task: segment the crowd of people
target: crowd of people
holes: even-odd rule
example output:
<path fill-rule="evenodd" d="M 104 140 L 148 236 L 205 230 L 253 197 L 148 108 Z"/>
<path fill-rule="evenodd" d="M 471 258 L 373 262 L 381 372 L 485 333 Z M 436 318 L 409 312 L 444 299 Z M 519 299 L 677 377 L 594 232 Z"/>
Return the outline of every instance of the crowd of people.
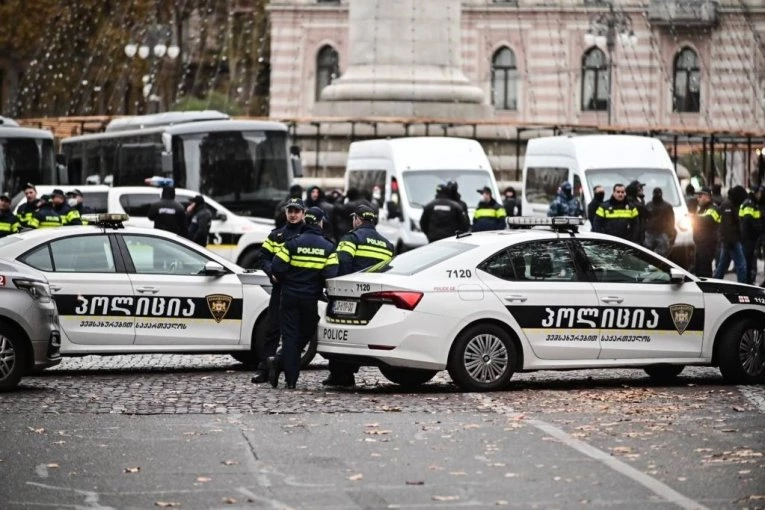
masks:
<path fill-rule="evenodd" d="M 12 198 L 7 194 L 0 195 L 0 237 L 16 233 L 24 229 L 47 228 L 85 224 L 82 215 L 92 212 L 83 203 L 83 197 L 81 192 L 75 189 L 65 194 L 61 189 L 54 189 L 50 195 L 38 196 L 37 190 L 34 184 L 28 182 L 24 188 L 25 202 L 20 205 L 15 215 L 11 209 Z"/>

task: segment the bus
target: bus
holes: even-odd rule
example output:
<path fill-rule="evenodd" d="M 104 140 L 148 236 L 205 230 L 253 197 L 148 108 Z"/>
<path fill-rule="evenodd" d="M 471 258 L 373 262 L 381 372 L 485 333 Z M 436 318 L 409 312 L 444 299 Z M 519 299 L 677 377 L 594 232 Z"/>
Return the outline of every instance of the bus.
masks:
<path fill-rule="evenodd" d="M 172 112 L 115 119 L 108 124 L 104 132 L 71 137 L 61 140 L 60 163 L 66 166 L 55 185 L 107 184 L 113 186 L 128 186 L 143 185 L 147 182 L 166 179 L 176 187 L 189 189 L 211 197 L 238 215 L 272 218 L 277 204 L 287 196 L 294 177 L 299 177 L 299 166 L 293 166 L 288 149 L 288 129 L 283 123 L 269 121 L 233 120 L 226 114 L 214 111 Z"/>
<path fill-rule="evenodd" d="M 6 117 L 0 117 L 0 192 L 5 192 L 13 196 L 24 188 L 27 182 L 35 184 L 54 181 L 56 177 L 54 138 L 52 131 L 20 127 L 18 123 Z"/>

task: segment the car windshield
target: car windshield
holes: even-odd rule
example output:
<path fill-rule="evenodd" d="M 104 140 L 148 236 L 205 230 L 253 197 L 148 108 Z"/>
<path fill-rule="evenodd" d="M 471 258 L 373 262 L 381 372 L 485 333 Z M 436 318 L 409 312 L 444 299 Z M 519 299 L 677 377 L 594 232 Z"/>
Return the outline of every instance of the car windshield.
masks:
<path fill-rule="evenodd" d="M 475 191 L 486 186 L 492 188 L 489 172 L 477 170 L 433 170 L 431 171 L 409 171 L 403 172 L 403 179 L 410 206 L 417 208 L 421 208 L 435 198 L 435 189 L 438 184 L 444 184 L 451 180 L 457 181 L 458 190 L 469 207 L 474 207 L 480 200 L 480 195 Z"/>
<path fill-rule="evenodd" d="M 460 242 L 453 241 L 449 242 L 442 242 L 426 245 L 416 249 L 396 256 L 389 261 L 372 266 L 364 271 L 367 272 L 395 274 L 402 275 L 413 275 L 443 261 L 476 248 L 476 245 Z"/>
<path fill-rule="evenodd" d="M 635 180 L 645 184 L 644 189 L 645 195 L 649 201 L 654 188 L 661 188 L 663 193 L 663 200 L 674 206 L 679 206 L 681 202 L 676 183 L 677 179 L 676 175 L 668 169 L 654 168 L 620 168 L 616 169 L 590 169 L 585 172 L 587 181 L 590 189 L 598 185 L 604 186 L 607 198 L 616 183 L 626 185 Z"/>

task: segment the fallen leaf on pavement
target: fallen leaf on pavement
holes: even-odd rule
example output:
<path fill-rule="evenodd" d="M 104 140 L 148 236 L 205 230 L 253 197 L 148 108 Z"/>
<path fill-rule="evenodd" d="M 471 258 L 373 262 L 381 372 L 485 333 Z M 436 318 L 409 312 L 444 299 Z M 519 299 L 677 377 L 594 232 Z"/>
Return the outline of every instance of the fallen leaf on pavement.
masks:
<path fill-rule="evenodd" d="M 226 461 L 222 461 L 222 465 L 223 464 L 227 466 L 236 465 L 239 463 L 237 461 L 231 460 L 224 460 Z"/>
<path fill-rule="evenodd" d="M 29 427 L 28 425 L 27 429 L 31 431 L 38 434 L 42 434 L 46 431 L 45 430 L 44 428 L 37 428 Z"/>
<path fill-rule="evenodd" d="M 433 497 L 432 495 L 432 500 L 439 501 L 455 501 L 460 499 L 459 496 L 451 496 L 453 495 L 447 496 L 442 496 L 434 495 Z"/>
<path fill-rule="evenodd" d="M 178 502 L 174 502 L 156 501 L 155 506 L 162 508 L 167 508 L 180 507 L 182 503 Z"/>
<path fill-rule="evenodd" d="M 393 431 L 389 430 L 383 430 L 374 429 L 370 430 L 365 430 L 364 432 L 365 434 L 374 435 L 384 435 L 389 434 Z"/>
<path fill-rule="evenodd" d="M 236 504 L 237 502 L 238 501 L 234 498 L 230 497 L 224 497 L 223 500 L 224 503 L 229 504 Z"/>
<path fill-rule="evenodd" d="M 747 410 L 744 408 L 739 406 L 735 406 L 731 409 L 736 412 L 744 412 Z"/>
<path fill-rule="evenodd" d="M 48 468 L 55 469 L 60 467 L 58 463 L 50 463 L 45 466 Z"/>
<path fill-rule="evenodd" d="M 207 482 L 211 481 L 211 478 L 207 477 L 199 476 L 201 477 L 197 477 L 196 481 L 199 482 Z"/>
<path fill-rule="evenodd" d="M 349 480 L 354 481 L 358 481 L 363 479 L 363 475 L 364 474 L 358 473 L 348 477 Z"/>
<path fill-rule="evenodd" d="M 141 468 L 139 467 L 127 467 L 129 468 L 125 468 L 124 471 L 126 473 L 137 473 L 139 472 Z"/>
<path fill-rule="evenodd" d="M 467 429 L 474 429 L 482 427 L 478 424 L 467 424 L 462 428 Z"/>
<path fill-rule="evenodd" d="M 406 485 L 416 485 L 421 486 L 419 485 L 424 485 L 424 481 L 411 481 L 407 480 L 406 483 Z"/>

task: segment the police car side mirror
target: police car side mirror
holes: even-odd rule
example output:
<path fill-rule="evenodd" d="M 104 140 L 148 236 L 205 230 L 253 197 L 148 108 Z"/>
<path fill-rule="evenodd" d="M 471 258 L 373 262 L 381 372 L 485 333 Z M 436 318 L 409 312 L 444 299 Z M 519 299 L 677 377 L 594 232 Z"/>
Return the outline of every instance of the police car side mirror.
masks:
<path fill-rule="evenodd" d="M 225 268 L 220 264 L 216 262 L 212 261 L 208 261 L 205 265 L 203 270 L 203 274 L 209 276 L 221 276 L 227 273 Z"/>
<path fill-rule="evenodd" d="M 224 213 L 217 213 L 214 218 L 215 220 L 219 220 L 223 222 L 227 221 L 227 215 Z"/>
<path fill-rule="evenodd" d="M 685 281 L 685 273 L 680 270 L 675 268 L 671 268 L 670 271 L 670 281 L 673 283 L 681 283 Z"/>

